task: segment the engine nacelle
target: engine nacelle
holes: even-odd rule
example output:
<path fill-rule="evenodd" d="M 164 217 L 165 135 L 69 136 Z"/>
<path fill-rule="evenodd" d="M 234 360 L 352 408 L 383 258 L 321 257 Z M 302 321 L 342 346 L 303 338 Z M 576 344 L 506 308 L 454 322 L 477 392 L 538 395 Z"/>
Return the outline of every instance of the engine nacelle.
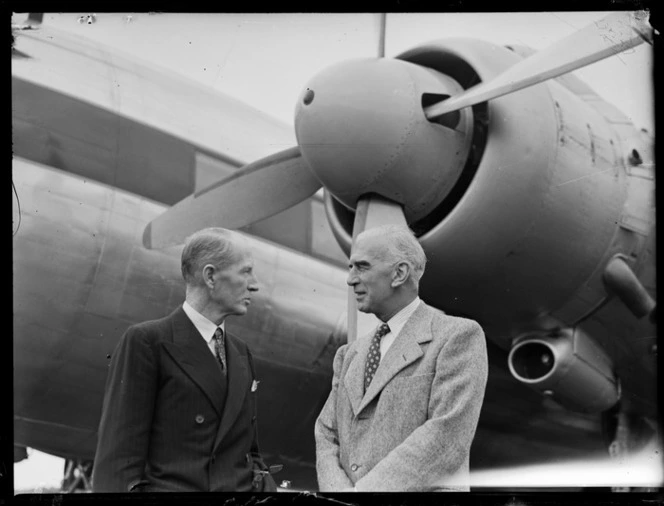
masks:
<path fill-rule="evenodd" d="M 638 237 L 619 227 L 626 196 L 626 173 L 621 155 L 620 140 L 610 123 L 596 110 L 560 82 L 552 81 L 473 106 L 472 144 L 461 175 L 440 204 L 424 218 L 409 221 L 429 259 L 419 288 L 422 299 L 448 313 L 473 318 L 482 324 L 486 334 L 507 350 L 515 336 L 549 316 L 568 327 L 596 308 L 607 294 L 597 267 L 613 253 L 639 251 Z M 398 56 L 411 63 L 424 66 L 449 76 L 465 88 L 489 80 L 522 59 L 514 51 L 482 41 L 451 39 L 416 48 Z M 329 194 L 325 202 L 328 221 L 342 249 L 348 254 L 352 240 L 353 211 Z M 408 170 L 404 169 L 403 186 L 409 184 Z"/>
<path fill-rule="evenodd" d="M 580 329 L 567 328 L 546 333 L 539 332 L 524 335 L 517 339 L 509 354 L 508 363 L 510 371 L 516 379 L 543 394 L 549 395 L 562 405 L 572 410 L 582 412 L 599 412 L 607 410 L 616 404 L 620 397 L 619 383 L 613 372 L 612 362 L 604 350 Z"/>

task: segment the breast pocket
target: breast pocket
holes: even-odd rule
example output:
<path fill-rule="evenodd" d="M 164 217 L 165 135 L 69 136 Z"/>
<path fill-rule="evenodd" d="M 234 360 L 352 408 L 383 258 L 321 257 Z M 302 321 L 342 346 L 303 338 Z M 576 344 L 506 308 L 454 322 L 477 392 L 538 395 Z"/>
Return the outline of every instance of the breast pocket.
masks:
<path fill-rule="evenodd" d="M 257 421 L 258 401 L 258 387 L 260 382 L 258 380 L 252 379 L 249 383 L 245 399 L 245 405 L 247 409 L 247 414 L 249 418 L 252 425 L 255 425 Z"/>

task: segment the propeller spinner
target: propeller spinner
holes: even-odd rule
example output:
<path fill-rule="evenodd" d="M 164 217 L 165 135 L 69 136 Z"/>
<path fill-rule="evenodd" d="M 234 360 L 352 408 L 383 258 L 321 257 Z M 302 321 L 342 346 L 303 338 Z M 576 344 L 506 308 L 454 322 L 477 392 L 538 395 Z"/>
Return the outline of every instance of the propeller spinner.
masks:
<path fill-rule="evenodd" d="M 455 80 L 438 72 L 405 61 L 389 59 L 358 59 L 337 64 L 321 72 L 310 81 L 301 95 L 296 108 L 295 129 L 302 156 L 316 177 L 331 194 L 350 209 L 354 209 L 361 196 L 370 193 L 378 194 L 402 205 L 408 222 L 423 218 L 442 201 L 454 185 L 462 171 L 471 146 L 472 132 L 472 111 L 469 107 L 448 118 L 445 125 L 427 120 L 423 111 L 428 101 L 435 101 L 461 93 L 463 89 Z"/>

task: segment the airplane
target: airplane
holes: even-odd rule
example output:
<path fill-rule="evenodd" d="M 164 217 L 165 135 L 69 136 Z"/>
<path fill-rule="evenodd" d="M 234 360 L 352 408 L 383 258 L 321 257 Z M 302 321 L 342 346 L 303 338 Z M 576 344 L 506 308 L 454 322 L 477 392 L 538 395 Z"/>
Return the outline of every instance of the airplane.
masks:
<path fill-rule="evenodd" d="M 14 317 L 14 439 L 16 460 L 29 447 L 68 459 L 62 488 L 71 492 L 88 486 L 108 362 L 119 337 L 130 324 L 167 314 L 184 299 L 178 264 L 182 238 L 199 227 L 213 225 L 240 229 L 252 246 L 261 288 L 247 316 L 228 320 L 229 331 L 244 338 L 254 351 L 262 395 L 259 399 L 259 442 L 268 462 L 284 464 L 283 479 L 298 489 L 315 490 L 313 424 L 329 392 L 335 349 L 375 325 L 375 319 L 356 312 L 345 286 L 347 258 L 357 231 L 374 223 L 404 221 L 414 229 L 430 260 L 420 290 L 422 299 L 446 312 L 477 319 L 486 331 L 490 362 L 489 383 L 471 455 L 472 475 L 519 466 L 636 454 L 659 438 L 656 379 L 654 163 L 652 134 L 636 129 L 624 115 L 569 72 L 653 38 L 642 13 L 618 13 L 539 53 L 521 46 L 504 47 L 473 39 L 440 39 L 396 55 L 343 62 L 323 71 L 305 85 L 297 105 L 295 130 L 236 100 L 101 45 L 31 21 L 29 30 L 16 28 L 12 62 Z M 501 488 L 477 481 L 474 489 Z"/>

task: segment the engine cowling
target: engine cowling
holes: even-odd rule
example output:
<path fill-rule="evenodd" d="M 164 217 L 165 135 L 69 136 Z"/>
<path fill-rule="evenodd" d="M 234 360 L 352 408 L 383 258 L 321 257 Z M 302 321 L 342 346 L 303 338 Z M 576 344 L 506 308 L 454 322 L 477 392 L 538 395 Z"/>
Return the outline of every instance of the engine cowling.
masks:
<path fill-rule="evenodd" d="M 424 217 L 408 220 L 429 258 L 419 291 L 426 301 L 452 314 L 469 316 L 481 323 L 487 334 L 508 350 L 514 337 L 574 300 L 574 307 L 560 320 L 568 326 L 600 303 L 607 293 L 601 279 L 592 276 L 609 254 L 635 248 L 635 239 L 618 229 L 625 198 L 625 174 L 619 138 L 602 115 L 563 84 L 551 81 L 473 107 L 472 142 L 462 172 L 440 203 Z M 397 57 L 449 76 L 465 88 L 490 79 L 521 60 L 521 56 L 507 48 L 476 40 L 450 39 L 409 50 Z M 354 212 L 347 204 L 328 192 L 324 201 L 329 222 L 338 242 L 347 255 L 350 250 Z M 409 166 L 401 167 L 402 185 L 409 185 Z M 582 296 L 575 296 L 583 286 Z"/>
<path fill-rule="evenodd" d="M 620 398 L 619 383 L 613 371 L 612 363 L 605 351 L 580 329 L 566 328 L 545 333 L 541 332 L 526 334 L 517 339 L 508 356 L 508 363 L 510 371 L 517 380 L 539 392 L 552 398 L 569 409 L 581 412 L 599 412 L 607 410 L 615 405 Z"/>

